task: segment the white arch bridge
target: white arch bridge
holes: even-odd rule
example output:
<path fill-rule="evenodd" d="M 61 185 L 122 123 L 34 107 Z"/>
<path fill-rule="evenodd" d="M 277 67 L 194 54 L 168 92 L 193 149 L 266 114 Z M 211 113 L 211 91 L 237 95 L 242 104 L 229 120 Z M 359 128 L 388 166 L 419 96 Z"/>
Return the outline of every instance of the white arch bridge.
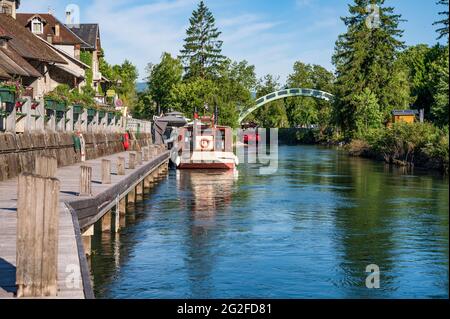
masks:
<path fill-rule="evenodd" d="M 322 91 L 313 89 L 295 88 L 288 88 L 290 89 L 285 89 L 275 92 L 269 94 L 260 98 L 255 101 L 255 105 L 247 109 L 241 110 L 239 118 L 239 123 L 242 123 L 246 117 L 256 110 L 265 105 L 271 102 L 289 97 L 296 97 L 298 96 L 311 97 L 328 101 L 332 101 L 335 96 L 327 92 Z"/>

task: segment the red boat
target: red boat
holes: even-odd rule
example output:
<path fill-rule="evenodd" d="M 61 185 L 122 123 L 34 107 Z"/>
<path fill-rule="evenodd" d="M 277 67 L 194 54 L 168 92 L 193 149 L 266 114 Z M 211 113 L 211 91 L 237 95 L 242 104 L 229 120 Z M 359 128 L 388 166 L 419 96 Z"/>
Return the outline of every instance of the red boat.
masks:
<path fill-rule="evenodd" d="M 261 136 L 255 131 L 253 132 L 249 132 L 244 134 L 244 143 L 247 144 L 253 143 L 258 144 L 261 140 Z"/>

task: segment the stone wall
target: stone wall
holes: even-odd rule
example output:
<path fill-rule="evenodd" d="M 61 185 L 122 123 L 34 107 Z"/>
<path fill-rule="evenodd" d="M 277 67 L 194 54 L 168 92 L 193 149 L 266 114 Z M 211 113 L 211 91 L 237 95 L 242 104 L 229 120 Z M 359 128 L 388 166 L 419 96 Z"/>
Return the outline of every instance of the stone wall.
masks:
<path fill-rule="evenodd" d="M 56 157 L 58 162 L 58 166 L 67 166 L 80 162 L 80 152 L 74 149 L 73 133 L 65 132 L 34 132 L 22 134 L 0 133 L 0 181 L 16 177 L 23 172 L 33 172 L 35 163 L 36 156 L 43 155 L 48 155 Z M 118 133 L 83 133 L 86 144 L 86 157 L 88 160 L 125 151 L 122 142 L 122 134 Z M 143 147 L 151 144 L 151 135 L 147 133 L 132 134 L 130 142 L 130 150 L 139 150 Z"/>

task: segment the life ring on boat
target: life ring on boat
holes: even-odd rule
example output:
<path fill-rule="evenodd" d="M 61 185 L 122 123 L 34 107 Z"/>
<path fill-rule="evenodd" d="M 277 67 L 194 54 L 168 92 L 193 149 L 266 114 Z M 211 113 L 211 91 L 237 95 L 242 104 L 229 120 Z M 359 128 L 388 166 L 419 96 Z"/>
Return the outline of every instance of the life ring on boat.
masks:
<path fill-rule="evenodd" d="M 202 150 L 206 150 L 210 149 L 211 140 L 205 138 L 200 141 L 200 146 Z"/>

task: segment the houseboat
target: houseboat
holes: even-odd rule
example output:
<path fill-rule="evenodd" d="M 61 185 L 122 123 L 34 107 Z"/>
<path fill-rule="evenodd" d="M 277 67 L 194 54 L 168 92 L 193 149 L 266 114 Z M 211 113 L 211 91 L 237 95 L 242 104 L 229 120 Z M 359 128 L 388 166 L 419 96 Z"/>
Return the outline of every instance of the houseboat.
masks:
<path fill-rule="evenodd" d="M 177 142 L 172 149 L 171 160 L 178 169 L 223 169 L 227 170 L 236 168 L 239 164 L 238 158 L 233 152 L 233 133 L 231 128 L 226 126 L 219 126 L 213 117 L 200 117 L 194 116 L 194 121 L 179 129 Z"/>

